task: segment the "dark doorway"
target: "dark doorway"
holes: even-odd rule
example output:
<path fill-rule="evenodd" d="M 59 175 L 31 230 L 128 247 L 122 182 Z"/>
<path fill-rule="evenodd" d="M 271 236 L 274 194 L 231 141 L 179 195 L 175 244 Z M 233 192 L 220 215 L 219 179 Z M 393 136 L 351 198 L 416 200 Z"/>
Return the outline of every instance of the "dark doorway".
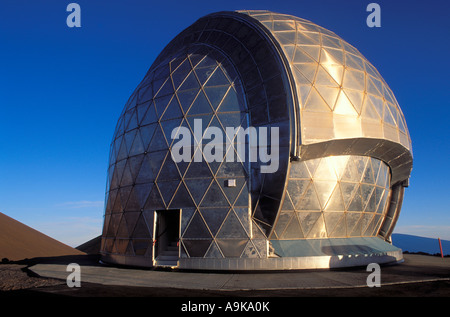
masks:
<path fill-rule="evenodd" d="M 180 223 L 180 215 L 181 211 L 179 210 L 162 210 L 156 211 L 155 246 L 155 256 L 156 266 L 167 266 L 174 267 L 178 265 L 179 253 Z"/>

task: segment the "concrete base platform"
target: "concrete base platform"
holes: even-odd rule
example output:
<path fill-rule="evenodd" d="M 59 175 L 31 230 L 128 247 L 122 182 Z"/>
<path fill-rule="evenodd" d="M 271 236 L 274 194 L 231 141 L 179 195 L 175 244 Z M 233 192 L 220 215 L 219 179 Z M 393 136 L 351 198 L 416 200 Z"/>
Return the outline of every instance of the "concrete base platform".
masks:
<path fill-rule="evenodd" d="M 366 266 L 370 263 L 384 264 L 402 262 L 403 258 L 402 250 L 378 237 L 353 237 L 349 238 L 317 239 L 270 240 L 274 255 L 268 258 L 250 257 L 204 258 L 179 258 L 172 262 L 170 267 L 184 270 L 241 271 L 266 271 L 326 269 Z M 145 268 L 153 268 L 158 267 L 158 261 L 154 261 L 151 256 L 135 256 L 119 254 L 102 254 L 101 258 L 103 262 L 115 265 Z"/>

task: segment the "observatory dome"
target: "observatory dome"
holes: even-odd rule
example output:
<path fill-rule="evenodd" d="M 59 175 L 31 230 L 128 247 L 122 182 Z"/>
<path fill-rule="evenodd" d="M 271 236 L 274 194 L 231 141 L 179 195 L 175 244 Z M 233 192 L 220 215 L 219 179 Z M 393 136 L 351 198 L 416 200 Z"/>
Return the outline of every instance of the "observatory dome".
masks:
<path fill-rule="evenodd" d="M 266 11 L 216 12 L 201 18 L 178 35 L 163 49 L 129 99 L 120 115 L 110 148 L 105 213 L 101 252 L 103 262 L 148 267 L 166 266 L 189 269 L 236 270 L 304 269 L 357 266 L 373 262 L 381 263 L 401 261 L 403 252 L 390 243 L 390 236 L 399 215 L 404 192 L 412 169 L 411 141 L 403 113 L 392 91 L 376 69 L 358 50 L 334 33 L 309 21 L 294 16 Z"/>

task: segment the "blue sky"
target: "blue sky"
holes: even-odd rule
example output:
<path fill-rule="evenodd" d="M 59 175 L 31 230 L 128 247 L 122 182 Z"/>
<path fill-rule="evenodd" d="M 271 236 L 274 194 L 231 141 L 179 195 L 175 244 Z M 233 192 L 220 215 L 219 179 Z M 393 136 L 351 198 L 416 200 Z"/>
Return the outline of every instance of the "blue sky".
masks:
<path fill-rule="evenodd" d="M 395 232 L 413 234 L 450 240 L 450 205 L 448 201 L 450 169 L 446 168 L 450 157 L 448 124 L 450 117 L 449 85 L 450 59 L 450 4 L 446 1 L 375 1 L 381 6 L 381 28 L 369 28 L 366 24 L 366 7 L 371 1 L 355 0 L 337 1 L 327 0 L 301 1 L 232 0 L 226 1 L 197 0 L 185 1 L 115 1 L 97 0 L 75 1 L 81 6 L 81 28 L 69 28 L 66 24 L 68 0 L 1 0 L 0 6 L 0 211 L 69 245 L 75 246 L 102 233 L 103 206 L 109 148 L 115 125 L 123 106 L 158 54 L 173 37 L 201 17 L 215 11 L 246 9 L 263 9 L 295 15 L 312 21 L 335 32 L 358 49 L 376 67 L 392 89 L 405 115 L 413 143 L 414 167 L 409 187 L 406 192 L 402 211 Z"/>

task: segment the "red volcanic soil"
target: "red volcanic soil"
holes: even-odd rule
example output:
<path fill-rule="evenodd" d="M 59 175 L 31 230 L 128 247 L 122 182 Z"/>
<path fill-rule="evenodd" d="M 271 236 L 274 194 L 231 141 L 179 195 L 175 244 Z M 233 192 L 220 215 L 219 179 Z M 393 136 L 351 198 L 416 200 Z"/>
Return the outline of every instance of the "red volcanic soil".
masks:
<path fill-rule="evenodd" d="M 5 258 L 11 261 L 19 261 L 27 258 L 60 256 L 69 255 L 81 255 L 85 253 L 62 243 L 5 215 L 0 212 L 0 261 Z"/>

